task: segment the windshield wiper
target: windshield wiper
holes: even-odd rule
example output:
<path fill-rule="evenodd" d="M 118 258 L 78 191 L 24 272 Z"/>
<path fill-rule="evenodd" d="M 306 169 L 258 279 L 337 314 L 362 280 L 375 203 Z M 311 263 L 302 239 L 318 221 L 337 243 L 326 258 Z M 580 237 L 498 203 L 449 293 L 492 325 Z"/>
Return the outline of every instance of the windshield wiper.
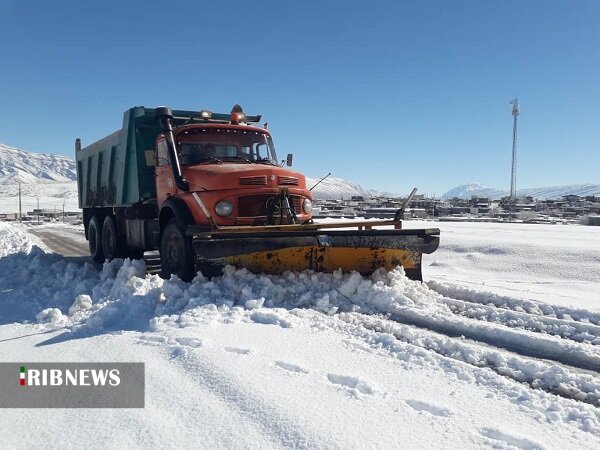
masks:
<path fill-rule="evenodd" d="M 226 158 L 229 159 L 240 159 L 250 164 L 253 162 L 244 156 L 238 155 L 236 156 L 230 156 Z"/>
<path fill-rule="evenodd" d="M 223 164 L 223 161 L 220 159 L 211 156 L 211 157 L 204 158 L 200 161 L 201 163 L 208 162 L 214 162 L 219 164 Z"/>
<path fill-rule="evenodd" d="M 278 164 L 272 163 L 274 162 L 268 159 L 259 159 L 261 160 L 257 160 L 254 162 L 261 164 L 267 164 L 271 165 L 278 166 Z"/>

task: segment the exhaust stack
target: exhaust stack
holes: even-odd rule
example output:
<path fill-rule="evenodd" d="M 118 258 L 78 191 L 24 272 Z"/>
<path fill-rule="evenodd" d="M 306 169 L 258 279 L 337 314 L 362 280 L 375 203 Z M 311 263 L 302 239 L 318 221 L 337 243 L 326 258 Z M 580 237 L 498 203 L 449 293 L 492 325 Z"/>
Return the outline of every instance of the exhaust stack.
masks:
<path fill-rule="evenodd" d="M 176 186 L 183 191 L 189 191 L 189 184 L 183 177 L 179 160 L 177 154 L 173 134 L 173 129 L 172 124 L 173 114 L 170 108 L 166 107 L 158 107 L 155 111 L 155 116 L 159 121 L 162 133 L 165 135 L 168 149 L 170 162 L 174 177 Z"/>

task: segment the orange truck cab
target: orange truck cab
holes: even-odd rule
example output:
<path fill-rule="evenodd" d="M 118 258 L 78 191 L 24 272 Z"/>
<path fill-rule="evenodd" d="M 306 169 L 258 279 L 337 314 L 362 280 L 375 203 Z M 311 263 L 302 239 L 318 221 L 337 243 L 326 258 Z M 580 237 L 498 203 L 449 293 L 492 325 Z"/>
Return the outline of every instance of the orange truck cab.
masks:
<path fill-rule="evenodd" d="M 182 178 L 187 182 L 187 190 L 180 189 L 175 182 L 169 158 L 167 137 L 162 133 L 156 140 L 156 188 L 158 205 L 163 205 L 168 198 L 178 197 L 183 201 L 191 213 L 195 224 L 208 226 L 263 225 L 279 223 L 306 223 L 311 220 L 312 203 L 311 192 L 307 189 L 304 175 L 279 166 L 271 135 L 267 130 L 243 124 L 226 124 L 209 123 L 186 125 L 178 128 L 174 133 L 175 146 L 181 169 Z M 282 191 L 286 194 L 287 203 L 279 201 Z"/>

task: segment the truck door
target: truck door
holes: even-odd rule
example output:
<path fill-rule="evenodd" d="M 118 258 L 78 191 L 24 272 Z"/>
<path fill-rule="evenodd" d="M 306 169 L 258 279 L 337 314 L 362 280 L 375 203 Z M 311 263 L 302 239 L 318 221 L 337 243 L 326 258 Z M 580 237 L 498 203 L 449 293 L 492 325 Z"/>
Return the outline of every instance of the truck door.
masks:
<path fill-rule="evenodd" d="M 159 206 L 166 200 L 168 196 L 174 195 L 176 192 L 176 188 L 169 160 L 167 144 L 164 136 L 160 136 L 157 140 L 156 145 L 156 159 L 155 174 L 157 197 L 157 201 Z"/>

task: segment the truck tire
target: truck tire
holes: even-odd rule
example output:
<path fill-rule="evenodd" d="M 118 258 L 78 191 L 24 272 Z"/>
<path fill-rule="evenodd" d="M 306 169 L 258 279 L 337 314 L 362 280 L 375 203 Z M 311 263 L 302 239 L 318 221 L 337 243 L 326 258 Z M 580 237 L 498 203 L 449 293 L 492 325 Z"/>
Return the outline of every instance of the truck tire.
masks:
<path fill-rule="evenodd" d="M 88 226 L 88 242 L 89 246 L 90 254 L 93 260 L 98 263 L 102 263 L 105 260 L 102 242 L 102 235 L 101 226 L 98 218 L 94 215 L 91 219 Z"/>
<path fill-rule="evenodd" d="M 121 258 L 124 252 L 125 242 L 118 236 L 113 216 L 109 215 L 104 218 L 102 229 L 102 248 L 105 259 L 111 260 L 115 258 Z"/>
<path fill-rule="evenodd" d="M 175 219 L 170 219 L 162 232 L 160 249 L 162 277 L 168 279 L 171 275 L 175 274 L 182 280 L 188 282 L 192 280 L 195 275 L 194 255 L 190 237 L 185 234 Z"/>

